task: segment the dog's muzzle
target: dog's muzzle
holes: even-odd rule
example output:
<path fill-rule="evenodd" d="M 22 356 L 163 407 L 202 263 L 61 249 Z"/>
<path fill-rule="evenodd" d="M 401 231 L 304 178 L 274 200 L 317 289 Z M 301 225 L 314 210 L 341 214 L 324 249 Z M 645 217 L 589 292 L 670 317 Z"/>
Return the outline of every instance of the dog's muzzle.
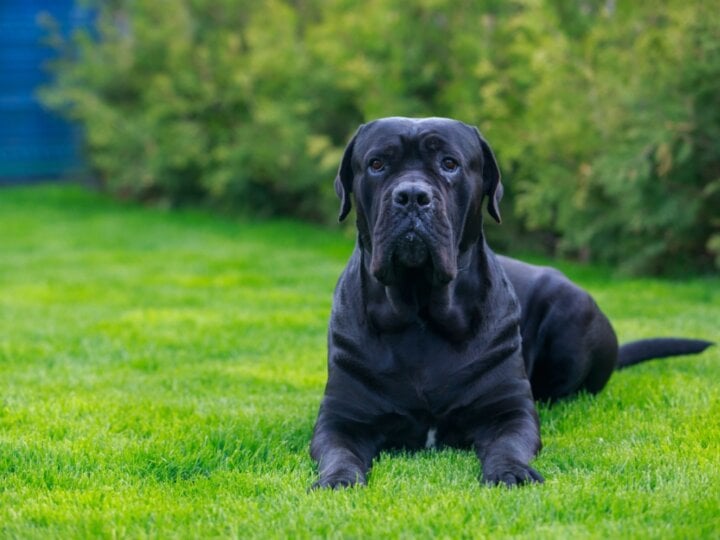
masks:
<path fill-rule="evenodd" d="M 398 240 L 394 255 L 397 263 L 410 268 L 415 268 L 423 266 L 430 259 L 430 254 L 425 240 L 415 231 L 411 230 L 401 236 Z"/>
<path fill-rule="evenodd" d="M 417 182 L 403 181 L 392 190 L 392 210 L 399 218 L 399 235 L 396 239 L 394 254 L 395 262 L 407 267 L 414 268 L 423 266 L 430 259 L 430 252 L 427 244 L 426 223 L 429 213 L 432 209 L 433 195 L 429 187 Z"/>
<path fill-rule="evenodd" d="M 414 179 L 403 179 L 390 189 L 383 201 L 378 220 L 374 228 L 371 271 L 376 278 L 386 285 L 394 284 L 405 275 L 405 270 L 425 269 L 429 280 L 434 283 L 446 283 L 453 279 L 456 273 L 455 252 L 452 230 L 442 200 L 429 183 Z"/>

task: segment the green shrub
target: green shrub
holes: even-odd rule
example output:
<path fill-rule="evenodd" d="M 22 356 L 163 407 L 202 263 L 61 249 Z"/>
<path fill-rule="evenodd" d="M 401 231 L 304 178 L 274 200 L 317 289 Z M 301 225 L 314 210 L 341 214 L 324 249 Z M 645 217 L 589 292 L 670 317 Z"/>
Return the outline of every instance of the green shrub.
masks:
<path fill-rule="evenodd" d="M 530 0 L 460 3 L 447 0 L 369 0 L 360 6 L 343 0 L 306 0 L 302 2 L 214 0 L 117 0 L 100 4 L 97 31 L 77 35 L 56 67 L 57 82 L 42 93 L 46 103 L 80 121 L 86 129 L 89 160 L 108 188 L 120 196 L 177 203 L 198 202 L 264 215 L 277 214 L 329 222 L 337 213 L 331 183 L 345 143 L 360 122 L 384 115 L 451 116 L 480 126 L 496 149 L 506 183 L 505 226 L 489 230 L 496 245 L 506 246 L 541 241 L 550 251 L 610 262 L 630 271 L 657 272 L 709 268 L 720 256 L 720 226 L 716 210 L 720 205 L 720 104 L 716 96 L 720 85 L 719 18 L 703 1 L 669 1 L 660 6 L 594 1 L 578 3 Z"/>
<path fill-rule="evenodd" d="M 141 0 L 100 6 L 96 40 L 88 32 L 77 35 L 65 59 L 56 68 L 57 84 L 43 93 L 45 101 L 80 121 L 86 129 L 89 159 L 108 188 L 121 196 L 165 201 L 171 204 L 202 200 L 224 207 L 238 207 L 261 214 L 282 213 L 317 219 L 325 217 L 332 186 L 325 180 L 334 173 L 335 159 L 318 159 L 318 154 L 332 145 L 324 133 L 314 131 L 312 93 L 303 76 L 312 66 L 298 36 L 296 11 L 279 2 L 261 6 L 254 2 Z"/>
<path fill-rule="evenodd" d="M 538 16 L 546 25 L 534 38 L 541 43 L 542 59 L 532 65 L 537 84 L 527 95 L 526 128 L 530 135 L 521 175 L 524 179 L 516 206 L 531 227 L 553 229 L 560 239 L 559 251 L 584 252 L 634 273 L 686 272 L 690 266 L 709 269 L 713 266 L 712 253 L 720 254 L 720 145 L 720 102 L 717 97 L 720 86 L 720 17 L 702 3 L 667 2 L 664 7 L 625 5 L 614 13 L 588 14 L 592 22 L 580 35 L 550 30 L 568 24 L 555 11 L 541 11 Z"/>

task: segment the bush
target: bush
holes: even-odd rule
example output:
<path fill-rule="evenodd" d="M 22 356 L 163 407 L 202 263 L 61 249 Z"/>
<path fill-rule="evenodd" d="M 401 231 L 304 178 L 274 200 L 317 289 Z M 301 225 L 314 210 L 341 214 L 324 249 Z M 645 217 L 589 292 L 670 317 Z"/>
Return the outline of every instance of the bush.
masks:
<path fill-rule="evenodd" d="M 179 204 L 200 200 L 224 207 L 238 207 L 260 214 L 283 213 L 318 220 L 326 215 L 332 187 L 325 179 L 333 174 L 336 157 L 322 158 L 321 153 L 333 146 L 325 133 L 316 131 L 311 112 L 318 104 L 303 75 L 310 70 L 309 58 L 298 38 L 295 10 L 279 2 L 261 8 L 253 2 L 144 0 L 99 6 L 97 38 L 89 33 L 78 34 L 64 61 L 56 67 L 57 85 L 44 93 L 45 102 L 68 113 L 86 127 L 89 159 L 108 188 L 121 196 Z"/>
<path fill-rule="evenodd" d="M 527 95 L 526 127 L 531 137 L 525 159 L 521 160 L 522 192 L 517 201 L 518 210 L 532 227 L 553 229 L 560 239 L 557 247 L 560 252 L 584 252 L 634 273 L 686 272 L 690 266 L 708 269 L 713 266 L 712 251 L 719 255 L 720 209 L 720 101 L 716 98 L 720 82 L 720 25 L 718 16 L 702 4 L 676 2 L 660 10 L 655 6 L 626 5 L 616 13 L 588 13 L 589 21 L 583 33 L 562 32 L 542 46 L 543 60 L 531 64 L 537 84 Z M 556 12 L 544 11 L 545 28 L 535 36 L 538 42 L 551 33 L 551 28 L 568 24 Z"/>
<path fill-rule="evenodd" d="M 661 7 L 603 2 L 535 1 L 459 3 L 448 0 L 367 0 L 360 9 L 342 0 L 239 2 L 235 0 L 120 0 L 99 4 L 97 31 L 77 35 L 56 67 L 57 83 L 43 92 L 46 102 L 81 122 L 86 128 L 89 159 L 108 188 L 120 196 L 178 204 L 198 202 L 265 215 L 287 215 L 322 221 L 333 220 L 337 207 L 331 183 L 345 143 L 360 122 L 384 115 L 451 116 L 480 126 L 496 149 L 507 185 L 504 214 L 512 226 L 490 230 L 500 243 L 517 245 L 530 229 L 555 252 L 619 263 L 628 271 L 663 272 L 675 265 L 709 268 L 713 251 L 720 261 L 720 226 L 715 209 L 720 207 L 719 103 L 715 97 L 720 75 L 718 16 L 701 2 L 668 2 Z"/>

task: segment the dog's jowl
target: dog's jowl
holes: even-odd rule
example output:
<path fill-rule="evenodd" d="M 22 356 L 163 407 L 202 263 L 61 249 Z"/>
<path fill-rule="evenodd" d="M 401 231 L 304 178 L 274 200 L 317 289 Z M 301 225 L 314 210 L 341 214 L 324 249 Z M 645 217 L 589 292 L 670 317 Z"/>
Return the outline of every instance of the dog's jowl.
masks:
<path fill-rule="evenodd" d="M 646 340 L 619 348 L 612 327 L 589 296 L 556 271 L 493 255 L 483 236 L 483 207 L 499 223 L 502 188 L 498 167 L 490 147 L 475 128 L 451 119 L 386 118 L 361 126 L 346 149 L 334 186 L 341 202 L 340 220 L 349 215 L 354 197 L 357 215 L 357 245 L 336 287 L 328 337 L 328 379 L 310 447 L 320 469 L 316 487 L 337 487 L 364 484 L 373 459 L 383 448 L 472 447 L 482 463 L 482 482 L 510 485 L 542 481 L 542 477 L 529 463 L 540 448 L 539 424 L 533 398 L 555 400 L 585 389 L 594 393 L 602 388 L 614 369 L 653 357 L 701 351 L 708 342 L 682 339 Z"/>

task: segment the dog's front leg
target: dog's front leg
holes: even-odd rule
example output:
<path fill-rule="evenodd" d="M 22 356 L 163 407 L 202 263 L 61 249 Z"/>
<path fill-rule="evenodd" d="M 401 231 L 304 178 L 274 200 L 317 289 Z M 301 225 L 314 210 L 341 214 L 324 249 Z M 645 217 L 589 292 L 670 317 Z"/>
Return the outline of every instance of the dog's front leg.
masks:
<path fill-rule="evenodd" d="M 490 427 L 478 431 L 475 438 L 475 448 L 482 465 L 482 482 L 493 485 L 504 484 L 509 487 L 534 482 L 544 482 L 543 477 L 528 464 L 540 449 L 539 420 L 530 397 L 529 402 L 523 403 L 521 407 L 498 414 Z"/>
<path fill-rule="evenodd" d="M 366 476 L 373 459 L 378 452 L 379 442 L 377 438 L 361 429 L 339 429 L 321 415 L 316 426 L 311 445 L 311 457 L 318 462 L 319 476 L 318 480 L 313 484 L 312 488 L 339 488 L 366 484 Z"/>

